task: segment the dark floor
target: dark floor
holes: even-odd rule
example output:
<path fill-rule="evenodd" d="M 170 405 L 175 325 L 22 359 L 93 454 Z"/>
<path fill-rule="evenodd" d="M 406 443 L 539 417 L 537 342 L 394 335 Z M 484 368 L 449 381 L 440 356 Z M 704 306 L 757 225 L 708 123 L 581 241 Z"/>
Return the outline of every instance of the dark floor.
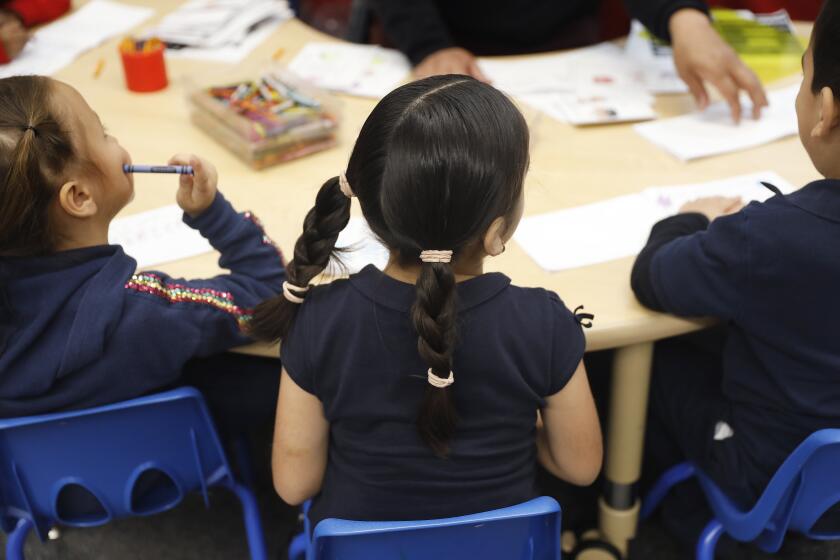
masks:
<path fill-rule="evenodd" d="M 241 517 L 241 511 L 235 498 L 224 490 L 217 490 L 212 493 L 210 510 L 205 508 L 200 496 L 190 496 L 177 509 L 153 517 L 121 520 L 100 528 L 88 529 L 64 529 L 59 540 L 41 543 L 32 535 L 26 547 L 27 560 L 116 560 L 179 559 L 224 560 L 247 559 L 248 555 Z M 273 497 L 268 488 L 264 488 L 261 494 L 269 550 L 272 558 L 282 559 L 290 535 L 295 527 L 295 512 Z M 765 555 L 753 550 L 743 549 L 734 556 L 740 560 L 758 560 L 768 558 L 798 560 L 840 560 L 840 544 L 810 542 L 793 538 L 777 556 Z M 691 558 L 691 554 L 682 550 L 657 524 L 648 524 L 642 528 L 634 550 L 634 558 L 644 560 L 674 560 Z M 0 542 L 4 543 L 4 537 L 0 534 Z M 0 558 L 6 557 L 0 551 Z"/>
<path fill-rule="evenodd" d="M 26 559 L 31 560 L 236 560 L 249 558 L 240 506 L 234 495 L 223 489 L 212 489 L 210 493 L 210 509 L 206 508 L 200 494 L 189 495 L 176 509 L 152 517 L 123 519 L 99 528 L 81 529 L 63 528 L 58 540 L 41 543 L 34 534 L 30 535 L 26 548 Z M 270 426 L 265 433 L 254 434 L 254 449 L 256 490 L 262 513 L 269 555 L 271 559 L 285 560 L 288 543 L 293 533 L 299 530 L 296 509 L 286 505 L 274 494 L 269 473 L 270 455 Z M 793 538 L 788 541 L 780 554 L 773 557 L 748 548 L 737 549 L 727 560 L 760 560 L 772 558 L 786 560 L 840 560 L 840 543 L 820 543 Z M 659 524 L 652 522 L 643 526 L 633 548 L 633 560 L 679 560 L 694 557 L 691 552 L 680 547 Z M 5 558 L 5 536 L 0 532 L 0 560 Z"/>

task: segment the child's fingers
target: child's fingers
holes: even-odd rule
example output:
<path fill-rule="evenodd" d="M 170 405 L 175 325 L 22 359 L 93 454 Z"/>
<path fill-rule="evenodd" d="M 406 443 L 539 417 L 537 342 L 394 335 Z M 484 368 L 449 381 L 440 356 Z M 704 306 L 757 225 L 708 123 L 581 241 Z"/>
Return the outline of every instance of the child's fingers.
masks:
<path fill-rule="evenodd" d="M 167 165 L 190 165 L 190 159 L 194 157 L 190 154 L 183 153 L 179 153 L 174 155 L 168 160 Z"/>

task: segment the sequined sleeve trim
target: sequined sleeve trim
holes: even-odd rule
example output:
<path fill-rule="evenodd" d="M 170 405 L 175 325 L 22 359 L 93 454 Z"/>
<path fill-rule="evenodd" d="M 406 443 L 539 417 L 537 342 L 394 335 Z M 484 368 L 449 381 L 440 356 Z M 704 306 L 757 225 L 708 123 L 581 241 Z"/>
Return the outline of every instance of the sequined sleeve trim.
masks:
<path fill-rule="evenodd" d="M 242 309 L 235 304 L 233 295 L 229 292 L 225 292 L 209 288 L 193 288 L 180 284 L 164 281 L 163 277 L 152 273 L 138 273 L 133 275 L 125 285 L 126 289 L 153 295 L 173 303 L 186 302 L 208 305 L 233 316 L 240 328 L 244 328 L 251 318 L 251 310 Z"/>
<path fill-rule="evenodd" d="M 262 223 L 256 215 L 249 211 L 243 212 L 243 217 L 254 224 L 260 231 L 262 235 L 262 243 L 265 245 L 269 245 L 275 249 L 284 267 L 286 265 L 284 257 L 281 251 L 274 241 L 266 234 Z"/>

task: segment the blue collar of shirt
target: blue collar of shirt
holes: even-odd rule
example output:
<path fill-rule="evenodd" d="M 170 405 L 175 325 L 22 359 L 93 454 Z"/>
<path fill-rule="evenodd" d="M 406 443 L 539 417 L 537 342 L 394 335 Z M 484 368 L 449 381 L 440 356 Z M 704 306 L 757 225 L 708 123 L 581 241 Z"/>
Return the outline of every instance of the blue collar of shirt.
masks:
<path fill-rule="evenodd" d="M 785 197 L 788 202 L 811 214 L 831 221 L 840 223 L 840 180 L 825 179 L 812 182 L 795 192 Z"/>
<path fill-rule="evenodd" d="M 358 273 L 350 277 L 350 284 L 369 299 L 377 303 L 400 312 L 409 312 L 416 298 L 415 286 L 399 281 L 388 276 L 373 265 L 368 265 Z M 462 282 L 457 283 L 458 310 L 464 310 L 475 307 L 492 298 L 509 286 L 511 281 L 507 276 L 501 273 L 488 273 Z"/>

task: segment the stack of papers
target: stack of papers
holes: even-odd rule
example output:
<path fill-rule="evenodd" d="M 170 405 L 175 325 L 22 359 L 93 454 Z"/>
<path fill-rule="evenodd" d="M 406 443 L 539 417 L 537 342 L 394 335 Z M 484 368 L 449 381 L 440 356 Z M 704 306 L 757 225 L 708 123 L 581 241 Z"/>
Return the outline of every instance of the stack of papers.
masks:
<path fill-rule="evenodd" d="M 362 45 L 343 43 L 307 43 L 290 64 L 289 68 L 293 73 L 315 86 L 332 91 L 365 97 L 379 98 L 383 97 L 401 83 L 410 74 L 411 66 L 407 58 L 399 52 L 373 45 Z"/>
<path fill-rule="evenodd" d="M 109 227 L 109 243 L 121 245 L 126 254 L 134 258 L 141 269 L 202 254 L 213 251 L 212 246 L 199 232 L 189 227 L 182 221 L 183 211 L 176 204 L 132 215 L 127 217 L 114 219 Z"/>
<path fill-rule="evenodd" d="M 793 186 L 772 171 L 739 176 L 712 182 L 688 185 L 650 188 L 640 193 L 623 196 L 587 205 L 545 214 L 524 218 L 514 236 L 515 241 L 545 270 L 558 271 L 591 265 L 636 255 L 645 245 L 653 225 L 658 221 L 676 213 L 683 204 L 701 197 L 716 196 L 740 196 L 745 203 L 755 200 L 762 201 L 772 196 L 772 192 L 759 183 L 769 182 L 785 193 L 793 192 Z"/>
<path fill-rule="evenodd" d="M 797 133 L 797 120 L 795 110 L 795 101 L 800 85 L 794 85 L 782 89 L 768 92 L 769 106 L 763 109 L 760 119 L 753 121 L 751 104 L 745 102 L 741 112 L 744 117 L 738 125 L 734 124 L 728 105 L 724 102 L 715 103 L 703 112 L 636 125 L 635 129 L 640 135 L 683 161 L 740 150 L 764 144 Z"/>
<path fill-rule="evenodd" d="M 604 43 L 565 53 L 520 60 L 484 59 L 479 63 L 482 70 L 491 80 L 495 86 L 559 120 L 577 125 L 585 125 L 648 120 L 656 117 L 652 108 L 653 98 L 646 89 L 638 69 L 628 63 L 623 49 L 611 43 Z"/>
<path fill-rule="evenodd" d="M 191 0 L 164 18 L 159 26 L 147 35 L 159 37 L 168 45 L 167 55 L 172 57 L 201 59 L 232 63 L 239 62 L 263 41 L 283 22 L 294 16 L 286 0 Z"/>
<path fill-rule="evenodd" d="M 71 14 L 38 30 L 29 41 L 20 55 L 11 62 L 0 66 L 0 78 L 16 75 L 34 74 L 47 75 L 53 74 L 73 61 L 84 52 L 97 46 L 110 38 L 124 34 L 153 15 L 155 10 L 104 0 L 92 0 Z"/>

